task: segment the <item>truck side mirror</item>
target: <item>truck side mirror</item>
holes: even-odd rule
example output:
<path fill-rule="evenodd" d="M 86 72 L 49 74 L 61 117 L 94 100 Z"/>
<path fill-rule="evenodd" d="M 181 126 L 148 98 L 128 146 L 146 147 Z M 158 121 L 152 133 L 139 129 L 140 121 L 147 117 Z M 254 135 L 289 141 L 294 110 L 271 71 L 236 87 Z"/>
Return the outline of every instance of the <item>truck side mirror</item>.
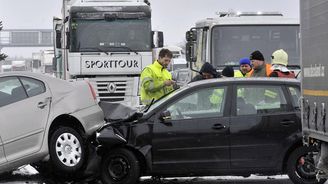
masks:
<path fill-rule="evenodd" d="M 57 59 L 58 58 L 54 57 L 52 59 L 52 67 L 53 71 L 56 71 L 57 69 Z"/>
<path fill-rule="evenodd" d="M 162 31 L 159 31 L 158 34 L 158 47 L 163 47 L 164 45 L 164 35 Z"/>
<path fill-rule="evenodd" d="M 55 42 L 56 46 L 57 49 L 61 49 L 62 48 L 61 39 L 61 32 L 60 31 L 56 31 L 56 41 L 55 39 L 56 43 Z"/>
<path fill-rule="evenodd" d="M 66 32 L 66 39 L 67 37 L 66 42 L 66 49 L 69 49 L 70 47 L 70 33 L 68 32 Z"/>
<path fill-rule="evenodd" d="M 197 41 L 197 34 L 196 30 L 189 30 L 191 31 L 187 31 L 186 34 L 186 41 L 189 42 L 193 42 Z"/>
<path fill-rule="evenodd" d="M 196 62 L 195 49 L 195 43 L 193 42 L 187 42 L 186 45 L 186 60 L 189 62 Z"/>
<path fill-rule="evenodd" d="M 153 44 L 153 48 L 157 48 L 165 46 L 164 45 L 164 35 L 162 31 L 152 31 Z"/>
<path fill-rule="evenodd" d="M 195 56 L 196 50 L 195 52 L 196 47 L 197 35 L 197 31 L 195 29 L 191 29 L 191 30 L 186 32 L 186 42 L 187 40 L 186 47 L 186 60 L 189 62 L 196 62 L 196 54 Z"/>

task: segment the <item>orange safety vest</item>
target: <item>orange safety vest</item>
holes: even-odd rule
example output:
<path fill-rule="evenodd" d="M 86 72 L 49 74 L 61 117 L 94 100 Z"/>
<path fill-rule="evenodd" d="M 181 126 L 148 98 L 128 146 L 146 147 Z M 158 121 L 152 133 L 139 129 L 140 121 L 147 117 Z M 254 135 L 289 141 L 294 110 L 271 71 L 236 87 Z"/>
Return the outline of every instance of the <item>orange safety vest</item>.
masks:
<path fill-rule="evenodd" d="M 265 72 L 267 77 L 269 77 L 272 72 L 271 67 L 272 67 L 271 64 L 264 64 L 266 65 L 265 68 Z M 254 69 L 251 70 L 251 71 L 247 73 L 247 77 L 251 77 L 253 75 L 254 71 Z"/>

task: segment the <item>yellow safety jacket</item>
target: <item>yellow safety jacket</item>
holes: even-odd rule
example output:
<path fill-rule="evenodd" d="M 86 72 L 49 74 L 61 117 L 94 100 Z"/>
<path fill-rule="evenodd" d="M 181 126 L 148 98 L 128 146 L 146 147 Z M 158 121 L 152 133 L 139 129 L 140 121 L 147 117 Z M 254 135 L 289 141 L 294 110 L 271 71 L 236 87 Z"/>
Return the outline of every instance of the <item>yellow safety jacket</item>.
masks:
<path fill-rule="evenodd" d="M 141 100 L 142 104 L 147 105 L 151 103 L 152 99 L 157 100 L 163 96 L 167 94 L 173 90 L 173 86 L 166 86 L 164 85 L 164 81 L 168 80 L 172 80 L 172 76 L 170 72 L 165 68 L 156 60 L 153 64 L 148 66 L 142 71 L 140 81 L 141 79 L 141 85 L 140 90 Z"/>
<path fill-rule="evenodd" d="M 245 75 L 239 70 L 238 70 L 234 72 L 234 77 L 236 78 L 240 78 L 247 77 L 246 74 L 247 76 L 247 72 Z"/>

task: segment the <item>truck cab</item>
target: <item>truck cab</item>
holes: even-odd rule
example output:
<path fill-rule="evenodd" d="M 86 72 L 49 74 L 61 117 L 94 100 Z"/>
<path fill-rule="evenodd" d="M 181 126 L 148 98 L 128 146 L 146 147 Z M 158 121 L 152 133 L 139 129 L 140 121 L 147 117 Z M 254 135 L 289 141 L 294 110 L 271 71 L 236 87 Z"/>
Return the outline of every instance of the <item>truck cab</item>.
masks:
<path fill-rule="evenodd" d="M 54 19 L 54 28 L 56 32 L 56 44 L 54 64 L 56 67 L 55 74 L 64 79 L 89 80 L 96 91 L 98 99 L 104 101 L 125 103 L 134 106 L 139 105 L 139 98 L 138 94 L 139 86 L 139 77 L 144 67 L 152 63 L 152 50 L 155 46 L 151 24 L 151 10 L 150 5 L 140 0 L 71 0 L 67 1 L 63 1 L 62 19 Z M 161 39 L 156 39 L 163 44 L 163 38 L 161 35 Z"/>
<path fill-rule="evenodd" d="M 191 28 L 186 34 L 187 43 L 186 48 L 186 59 L 192 63 L 191 67 L 197 70 L 199 70 L 203 63 L 208 62 L 210 63 L 219 70 L 221 70 L 228 65 L 232 66 L 237 70 L 239 66 L 239 60 L 245 57 L 249 57 L 252 52 L 259 49 L 263 54 L 267 63 L 271 63 L 271 54 L 278 49 L 283 49 L 289 54 L 289 60 L 288 67 L 293 70 L 299 71 L 300 67 L 300 52 L 299 29 L 299 20 L 285 17 L 281 14 L 276 12 L 220 12 L 216 18 L 209 18 L 196 22 L 195 27 Z"/>

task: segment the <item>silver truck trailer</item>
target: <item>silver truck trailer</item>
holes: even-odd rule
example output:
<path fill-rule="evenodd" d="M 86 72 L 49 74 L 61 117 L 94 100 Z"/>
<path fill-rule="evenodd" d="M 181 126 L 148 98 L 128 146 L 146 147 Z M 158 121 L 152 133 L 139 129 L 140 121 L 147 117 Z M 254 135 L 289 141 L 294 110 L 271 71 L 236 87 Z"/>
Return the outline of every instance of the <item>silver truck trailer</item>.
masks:
<path fill-rule="evenodd" d="M 317 146 L 320 154 L 316 166 L 321 172 L 321 173 L 324 178 L 328 178 L 328 134 L 328 123 L 326 115 L 327 111 L 326 107 L 328 102 L 328 74 L 326 69 L 328 69 L 328 10 L 328 0 L 300 0 L 301 22 L 301 55 L 302 77 L 302 93 L 303 97 L 302 106 L 302 111 L 303 115 L 302 124 L 304 139 L 304 143 L 310 146 Z M 318 176 L 320 177 L 320 172 Z"/>

